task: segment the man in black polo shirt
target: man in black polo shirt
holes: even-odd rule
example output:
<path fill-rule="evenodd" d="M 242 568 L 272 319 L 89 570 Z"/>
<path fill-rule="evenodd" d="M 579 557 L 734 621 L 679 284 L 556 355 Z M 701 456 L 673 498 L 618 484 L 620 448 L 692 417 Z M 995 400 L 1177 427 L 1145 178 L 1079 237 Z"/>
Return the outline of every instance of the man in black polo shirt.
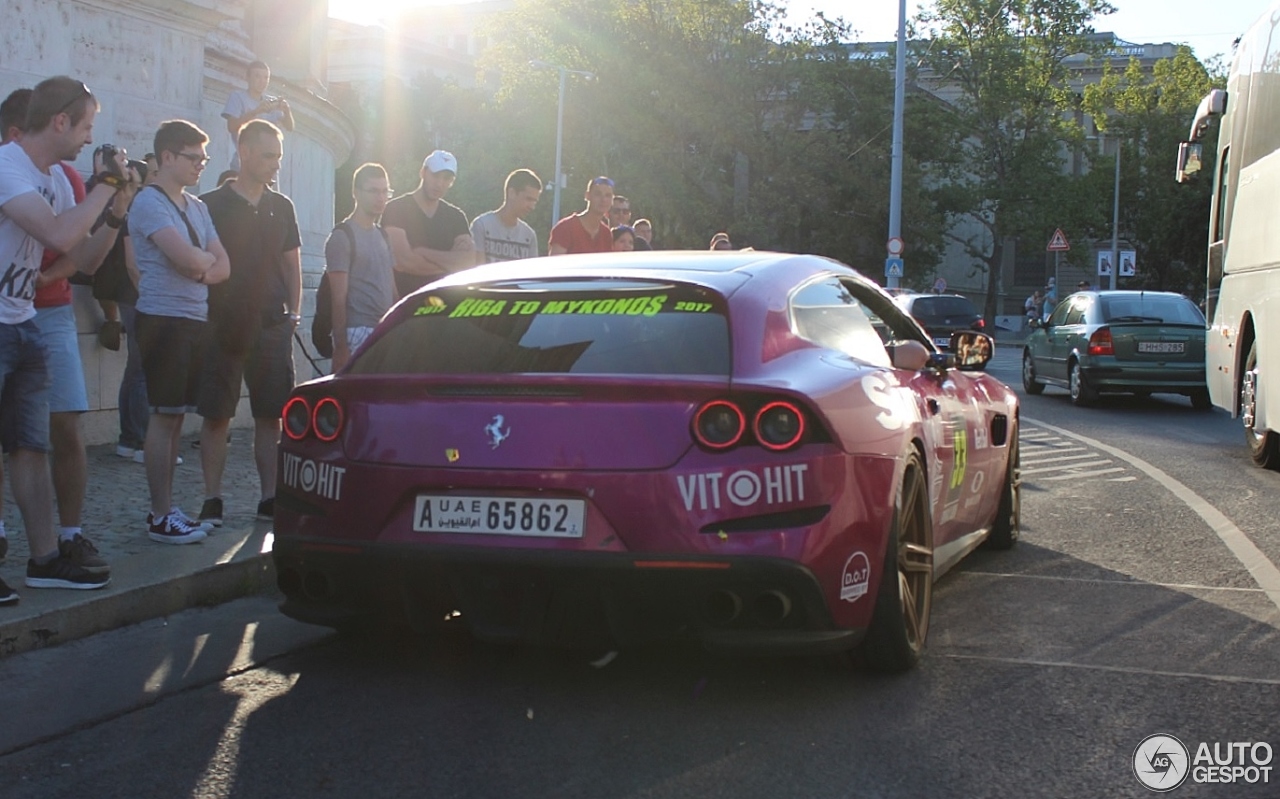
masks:
<path fill-rule="evenodd" d="M 242 379 L 247 384 L 254 421 L 254 451 L 261 489 L 258 518 L 273 517 L 277 451 L 281 428 L 281 412 L 294 384 L 292 336 L 300 317 L 301 291 L 300 237 L 294 206 L 288 198 L 270 188 L 281 164 L 283 133 L 271 123 L 253 119 L 240 130 L 237 145 L 241 167 L 237 178 L 202 196 L 230 259 L 231 275 L 227 282 L 210 288 L 208 326 L 209 339 L 203 363 L 197 407 L 203 419 L 200 443 L 206 497 L 199 520 L 220 527 L 224 518 L 221 487 L 227 452 L 227 433 L 240 397 Z"/>

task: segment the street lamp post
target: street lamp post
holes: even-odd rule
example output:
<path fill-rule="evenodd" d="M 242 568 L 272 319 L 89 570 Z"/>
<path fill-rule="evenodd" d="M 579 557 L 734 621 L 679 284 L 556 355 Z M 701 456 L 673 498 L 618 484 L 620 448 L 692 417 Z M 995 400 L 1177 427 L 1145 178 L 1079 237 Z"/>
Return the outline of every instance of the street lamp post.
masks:
<path fill-rule="evenodd" d="M 905 87 L 906 11 L 906 0 L 899 0 L 899 13 L 895 68 L 895 82 L 891 152 L 891 176 L 889 218 L 889 243 L 888 254 L 891 258 L 900 254 L 901 242 L 902 169 L 903 165 L 903 126 Z M 894 289 L 900 285 L 900 276 L 889 274 L 886 285 Z M 900 252 L 894 252 L 895 245 Z M 902 272 L 905 277 L 905 267 Z"/>
<path fill-rule="evenodd" d="M 570 74 L 579 75 L 588 80 L 594 80 L 596 76 L 592 72 L 581 70 L 573 70 L 564 66 L 535 59 L 529 62 L 534 69 L 553 69 L 558 71 L 558 87 L 557 118 L 555 152 L 555 168 L 552 210 L 552 225 L 560 220 L 562 176 L 563 109 L 565 97 L 567 78 Z"/>

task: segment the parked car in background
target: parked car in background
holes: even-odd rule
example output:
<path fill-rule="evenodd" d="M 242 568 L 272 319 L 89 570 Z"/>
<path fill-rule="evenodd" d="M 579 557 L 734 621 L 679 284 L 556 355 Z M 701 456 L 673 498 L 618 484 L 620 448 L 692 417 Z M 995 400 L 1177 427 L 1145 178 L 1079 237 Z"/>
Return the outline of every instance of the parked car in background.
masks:
<path fill-rule="evenodd" d="M 1022 373 L 1024 389 L 1030 394 L 1041 394 L 1046 384 L 1067 388 L 1075 405 L 1088 405 L 1104 393 L 1130 393 L 1144 396 L 1159 392 L 1187 395 L 1196 409 L 1210 409 L 1205 370 L 1205 317 L 1192 301 L 1176 293 L 1144 291 L 1091 291 L 1075 293 L 1060 302 L 1046 322 L 1035 322 L 1024 347 Z"/>
<path fill-rule="evenodd" d="M 950 344 L 951 335 L 956 332 L 970 330 L 986 332 L 985 321 L 973 303 L 964 296 L 953 294 L 899 294 L 893 300 L 926 330 L 935 345 L 940 349 L 946 350 Z"/>
<path fill-rule="evenodd" d="M 896 672 L 914 666 L 926 641 L 934 580 L 980 544 L 1007 550 L 1019 536 L 1018 397 L 984 371 L 993 342 L 981 333 L 957 333 L 953 354 L 936 353 L 922 330 L 877 285 L 840 263 L 812 256 L 757 252 L 567 255 L 484 266 L 445 277 L 401 300 L 338 374 L 299 385 L 285 407 L 273 554 L 286 615 L 342 629 L 358 629 L 386 615 L 404 615 L 422 630 L 463 626 L 480 639 L 590 646 L 684 638 L 729 651 L 849 652 L 860 665 Z"/>

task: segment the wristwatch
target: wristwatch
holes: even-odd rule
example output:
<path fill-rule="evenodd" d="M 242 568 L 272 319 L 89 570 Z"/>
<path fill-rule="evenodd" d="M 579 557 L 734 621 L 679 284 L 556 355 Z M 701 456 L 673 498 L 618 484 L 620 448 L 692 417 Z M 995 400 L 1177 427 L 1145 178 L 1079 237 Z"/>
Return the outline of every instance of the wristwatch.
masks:
<path fill-rule="evenodd" d="M 113 214 L 108 213 L 106 216 L 105 221 L 106 226 L 113 229 L 120 229 L 123 225 L 127 218 L 127 215 L 118 217 Z"/>

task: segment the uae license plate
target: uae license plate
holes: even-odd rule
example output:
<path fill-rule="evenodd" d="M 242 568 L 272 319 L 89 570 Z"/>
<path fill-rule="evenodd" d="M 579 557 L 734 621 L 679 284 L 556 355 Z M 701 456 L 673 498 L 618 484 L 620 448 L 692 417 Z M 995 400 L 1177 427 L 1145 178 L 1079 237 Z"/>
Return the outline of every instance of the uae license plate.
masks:
<path fill-rule="evenodd" d="M 419 495 L 416 500 L 413 523 L 413 531 L 427 533 L 455 533 L 563 538 L 582 538 L 584 533 L 585 501 L 580 499 L 552 498 L 512 498 L 446 495 Z"/>
<path fill-rule="evenodd" d="M 1138 342 L 1137 349 L 1139 353 L 1152 354 L 1183 354 L 1185 351 L 1185 342 L 1160 342 L 1145 341 Z"/>

